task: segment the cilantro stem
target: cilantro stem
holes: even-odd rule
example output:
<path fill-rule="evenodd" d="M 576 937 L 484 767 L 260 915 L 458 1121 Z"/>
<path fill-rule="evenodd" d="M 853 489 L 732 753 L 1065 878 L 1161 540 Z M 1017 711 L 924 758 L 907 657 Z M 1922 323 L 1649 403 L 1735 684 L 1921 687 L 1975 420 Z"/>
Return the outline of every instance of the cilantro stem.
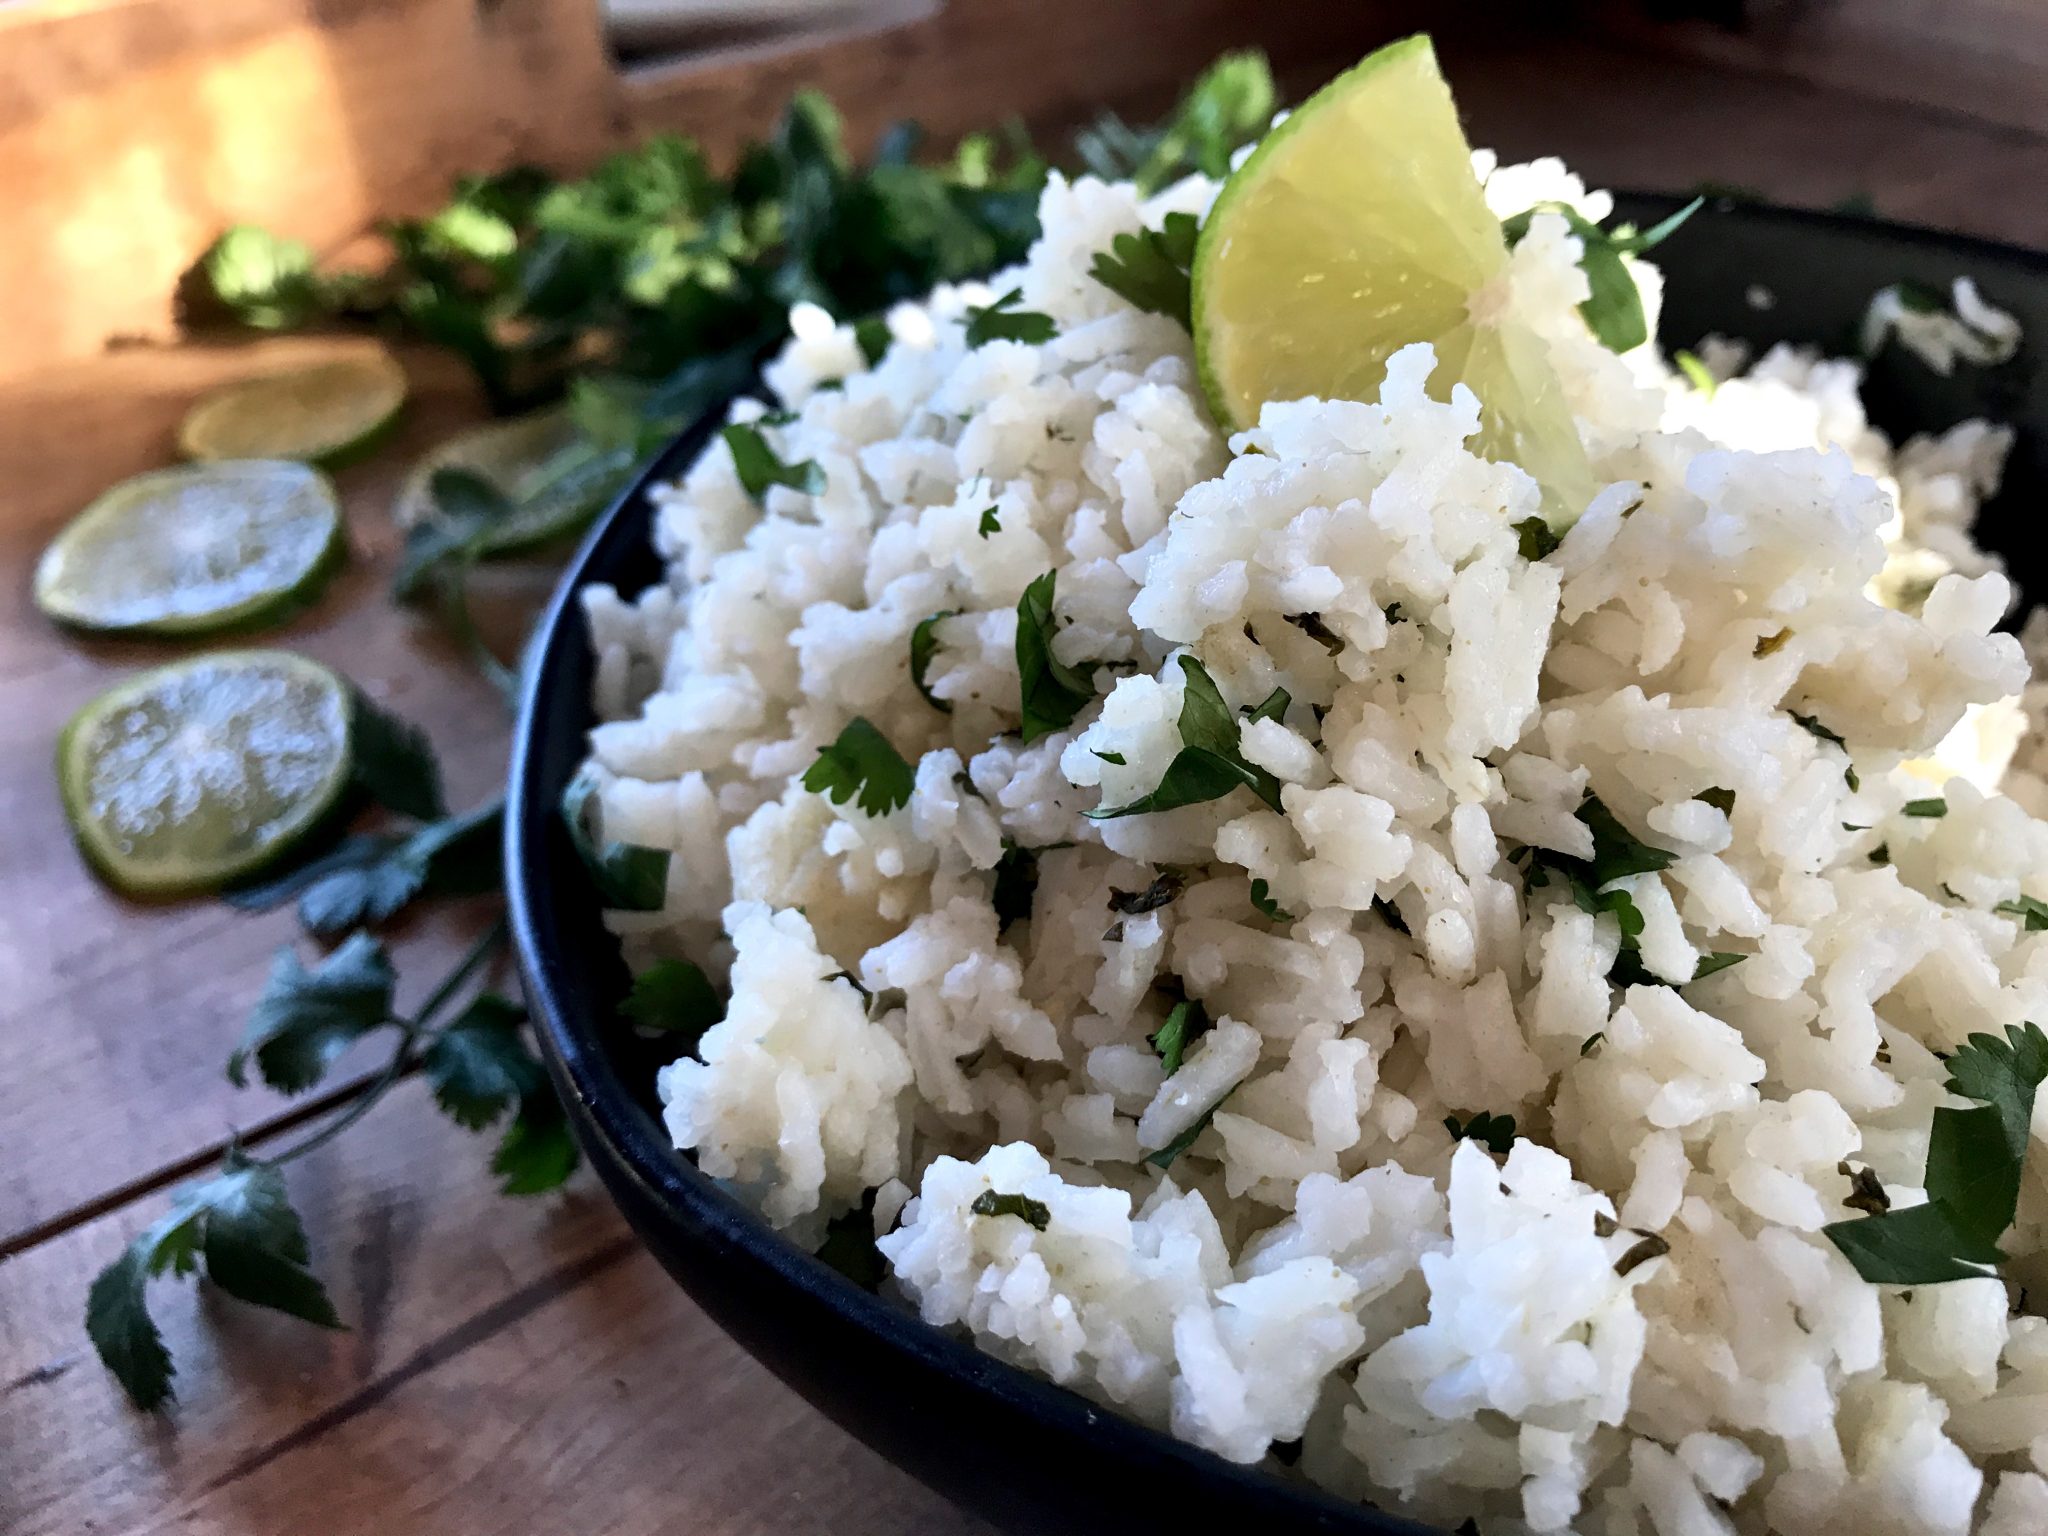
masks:
<path fill-rule="evenodd" d="M 517 672 L 504 664 L 483 640 L 470 609 L 466 585 L 472 564 L 465 562 L 443 580 L 440 589 L 443 618 L 450 633 L 500 695 L 509 710 L 516 714 L 519 706 L 520 680 Z"/>
<path fill-rule="evenodd" d="M 297 1142 L 269 1157 L 248 1160 L 272 1168 L 281 1167 L 332 1141 L 363 1118 L 418 1061 L 418 1046 L 430 1023 L 505 940 L 508 922 L 502 914 L 469 948 L 410 1018 L 396 1017 L 390 1021 L 400 1029 L 400 1039 L 383 1069 L 340 1114 Z"/>

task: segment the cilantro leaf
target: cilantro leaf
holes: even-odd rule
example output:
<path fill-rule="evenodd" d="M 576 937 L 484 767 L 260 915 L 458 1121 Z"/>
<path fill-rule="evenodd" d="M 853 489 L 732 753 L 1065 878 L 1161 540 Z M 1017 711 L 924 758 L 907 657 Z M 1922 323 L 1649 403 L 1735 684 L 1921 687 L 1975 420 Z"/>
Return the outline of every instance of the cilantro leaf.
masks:
<path fill-rule="evenodd" d="M 980 538 L 985 540 L 993 534 L 1001 531 L 998 506 L 991 505 L 980 514 L 977 531 Z"/>
<path fill-rule="evenodd" d="M 1155 910 L 1170 903 L 1180 895 L 1186 884 L 1185 878 L 1175 870 L 1164 870 L 1144 890 L 1133 892 L 1112 888 L 1108 905 L 1111 911 L 1124 915 L 1138 915 Z"/>
<path fill-rule="evenodd" d="M 1462 1124 L 1455 1116 L 1447 1115 L 1442 1122 L 1454 1140 L 1469 1139 L 1479 1143 L 1499 1157 L 1512 1152 L 1516 1134 L 1515 1116 L 1479 1112 Z"/>
<path fill-rule="evenodd" d="M 1121 752 L 1104 752 L 1099 750 L 1091 749 L 1094 755 L 1101 761 L 1116 766 L 1127 766 L 1127 760 Z"/>
<path fill-rule="evenodd" d="M 872 368 L 886 356 L 892 338 L 886 320 L 880 316 L 868 316 L 855 321 L 852 328 L 855 340 L 867 365 Z"/>
<path fill-rule="evenodd" d="M 1206 1110 L 1199 1119 L 1165 1145 L 1146 1155 L 1145 1162 L 1165 1172 L 1175 1161 L 1192 1146 L 1195 1141 L 1212 1124 L 1214 1116 L 1231 1095 L 1227 1091 L 1224 1096 Z"/>
<path fill-rule="evenodd" d="M 408 530 L 392 586 L 392 596 L 407 604 L 428 596 L 478 554 L 487 535 L 514 512 L 510 500 L 490 481 L 472 470 L 451 466 L 436 470 L 428 483 L 434 511 Z"/>
<path fill-rule="evenodd" d="M 502 802 L 494 801 L 407 834 L 381 833 L 348 837 L 324 854 L 274 879 L 222 893 L 225 901 L 242 910 L 267 911 L 296 896 L 301 924 L 315 936 L 332 937 L 353 928 L 380 926 L 421 896 L 474 894 L 496 888 L 501 880 Z"/>
<path fill-rule="evenodd" d="M 1168 121 L 1153 131 L 1135 130 L 1112 114 L 1105 114 L 1090 128 L 1076 135 L 1075 146 L 1087 170 L 1106 179 L 1132 179 L 1145 196 L 1195 170 L 1217 180 L 1227 174 L 1234 151 L 1266 133 L 1278 105 L 1277 91 L 1265 56 L 1253 50 L 1224 54 L 1198 78 Z"/>
<path fill-rule="evenodd" d="M 1124 806 L 1087 812 L 1091 819 L 1105 819 L 1168 810 L 1221 798 L 1241 786 L 1249 788 L 1274 810 L 1280 809 L 1280 785 L 1273 775 L 1244 761 L 1239 749 L 1239 725 L 1209 674 L 1193 656 L 1184 654 L 1179 659 L 1187 682 L 1178 726 L 1184 744 L 1153 791 Z"/>
<path fill-rule="evenodd" d="M 1660 871 L 1668 867 L 1676 857 L 1674 853 L 1640 842 L 1597 797 L 1589 794 L 1576 814 L 1594 835 L 1594 853 L 1589 863 L 1590 877 L 1597 888 L 1629 875 Z"/>
<path fill-rule="evenodd" d="M 2037 1088 L 2048 1079 L 2048 1035 L 2029 1023 L 2007 1028 L 2005 1037 L 1973 1033 L 1948 1061 L 1947 1091 L 1976 1103 L 1971 1109 L 1942 1106 L 1934 1110 L 1924 1184 L 1930 1198 L 1925 1206 L 1885 1210 L 1822 1229 L 1871 1283 L 1923 1284 L 1976 1276 L 2003 1259 L 1996 1243 L 2015 1219 Z"/>
<path fill-rule="evenodd" d="M 802 777 L 803 787 L 810 792 L 828 795 L 832 803 L 842 805 L 855 796 L 863 814 L 881 816 L 908 803 L 914 787 L 914 771 L 882 733 L 863 717 L 854 717 L 832 743 L 820 749 L 818 757 Z"/>
<path fill-rule="evenodd" d="M 1672 362 L 1693 389 L 1709 400 L 1713 398 L 1718 388 L 1719 381 L 1698 356 L 1690 351 L 1681 349 L 1672 354 Z"/>
<path fill-rule="evenodd" d="M 970 1213 L 979 1216 L 1011 1216 L 1021 1219 L 1040 1232 L 1047 1230 L 1051 1219 L 1049 1207 L 1043 1202 L 1015 1193 L 1000 1193 L 990 1188 L 979 1194 L 970 1204 Z"/>
<path fill-rule="evenodd" d="M 601 901 L 610 909 L 634 911 L 659 911 L 665 903 L 670 852 L 612 840 L 600 848 L 589 833 L 588 809 L 598 790 L 598 780 L 586 770 L 578 773 L 564 792 L 561 811 L 576 851 L 596 884 Z"/>
<path fill-rule="evenodd" d="M 1292 915 L 1282 910 L 1270 895 L 1268 882 L 1263 879 L 1254 879 L 1251 883 L 1250 899 L 1253 906 L 1268 920 L 1279 922 L 1293 922 Z"/>
<path fill-rule="evenodd" d="M 1692 978 L 1695 982 L 1729 968 L 1749 958 L 1748 954 L 1733 952 L 1711 952 L 1701 956 L 1696 964 Z"/>
<path fill-rule="evenodd" d="M 201 257 L 198 266 L 211 288 L 212 296 L 241 324 L 261 330 L 290 330 L 319 316 L 327 307 L 325 288 L 316 275 L 313 252 L 305 243 L 283 238 L 245 223 L 227 228 Z"/>
<path fill-rule="evenodd" d="M 1794 721 L 1816 738 L 1834 745 L 1846 749 L 1846 742 L 1842 736 L 1825 726 L 1814 716 L 1791 712 Z"/>
<path fill-rule="evenodd" d="M 833 1218 L 827 1223 L 824 1238 L 815 1256 L 866 1290 L 875 1291 L 888 1273 L 886 1261 L 877 1246 L 874 1219 L 875 1191 L 868 1190 L 860 1205 Z"/>
<path fill-rule="evenodd" d="M 238 1087 L 246 1086 L 246 1064 L 253 1058 L 264 1082 L 286 1093 L 297 1093 L 317 1084 L 333 1061 L 357 1039 L 391 1020 L 394 974 L 382 945 L 367 933 L 356 933 L 312 971 L 306 971 L 289 945 L 278 951 L 265 989 L 249 1019 L 243 1041 L 229 1058 L 228 1077 Z"/>
<path fill-rule="evenodd" d="M 914 627 L 909 640 L 909 668 L 911 681 L 925 701 L 941 713 L 953 713 L 953 704 L 934 696 L 926 681 L 930 664 L 938 650 L 940 642 L 936 634 L 936 626 L 945 620 L 958 615 L 961 610 L 943 610 L 927 616 Z"/>
<path fill-rule="evenodd" d="M 723 429 L 722 436 L 731 454 L 736 472 L 747 495 L 758 502 L 770 486 L 780 485 L 813 495 L 822 493 L 826 483 L 824 472 L 814 461 L 787 463 L 780 459 L 757 428 L 747 424 L 732 424 Z"/>
<path fill-rule="evenodd" d="M 637 974 L 619 1011 L 639 1028 L 680 1035 L 688 1049 L 694 1049 L 698 1039 L 723 1017 L 724 1005 L 702 968 L 684 959 L 666 959 Z"/>
<path fill-rule="evenodd" d="M 1292 701 L 1289 692 L 1283 687 L 1276 686 L 1258 706 L 1249 707 L 1244 711 L 1247 721 L 1267 720 L 1277 723 L 1284 723 L 1284 716 Z"/>
<path fill-rule="evenodd" d="M 1191 271 L 1199 224 L 1191 213 L 1168 213 L 1162 229 L 1119 234 L 1112 239 L 1110 252 L 1094 252 L 1090 276 L 1142 311 L 1164 315 L 1191 329 Z"/>
<path fill-rule="evenodd" d="M 1096 695 L 1091 677 L 1057 659 L 1052 644 L 1056 629 L 1053 610 L 1056 592 L 1056 572 L 1049 571 L 1028 584 L 1018 603 L 1015 648 L 1022 704 L 1022 739 L 1026 745 L 1068 726 Z"/>
<path fill-rule="evenodd" d="M 546 1089 L 544 1069 L 525 1043 L 522 1032 L 527 1010 L 503 997 L 486 993 L 474 998 L 457 1017 L 435 1032 L 421 1056 L 422 1072 L 441 1110 L 463 1128 L 476 1131 L 493 1123 L 515 1102 Z"/>
<path fill-rule="evenodd" d="M 1645 232 L 1637 233 L 1623 227 L 1609 232 L 1590 222 L 1570 206 L 1551 202 L 1515 215 L 1503 222 L 1503 234 L 1511 248 L 1523 239 L 1535 214 L 1548 211 L 1562 217 L 1582 245 L 1580 266 L 1589 283 L 1590 295 L 1578 308 L 1595 337 L 1612 352 L 1628 352 L 1648 340 L 1648 323 L 1637 288 L 1622 258 L 1648 251 L 1664 241 L 1698 210 L 1703 200 L 1696 198 L 1692 203 Z"/>
<path fill-rule="evenodd" d="M 2023 894 L 2018 899 L 2000 902 L 1992 909 L 1998 913 L 2023 918 L 2026 931 L 2037 932 L 2048 930 L 2048 904 L 2034 897 Z"/>
<path fill-rule="evenodd" d="M 1025 848 L 1006 836 L 1003 841 L 1003 850 L 995 869 L 991 900 L 999 922 L 999 933 L 1006 931 L 1013 923 L 1030 917 L 1036 890 L 1040 857 L 1043 853 L 1071 846 L 1067 843 L 1058 843 L 1039 848 Z"/>
<path fill-rule="evenodd" d="M 1175 1003 L 1164 1023 L 1151 1037 L 1151 1042 L 1161 1061 L 1165 1075 L 1170 1078 L 1181 1069 L 1188 1045 L 1211 1026 L 1200 1004 L 1186 998 Z"/>
<path fill-rule="evenodd" d="M 432 821 L 447 816 L 438 762 L 428 738 L 417 726 L 391 715 L 357 691 L 353 695 L 350 734 L 351 774 L 356 784 L 381 806 L 417 820 Z"/>
<path fill-rule="evenodd" d="M 1901 814 L 1908 817 L 1927 819 L 1938 819 L 1947 815 L 1948 805 L 1945 797 L 1932 797 L 1907 801 L 1901 809 Z"/>
<path fill-rule="evenodd" d="M 542 1194 L 561 1186 L 576 1169 L 580 1156 L 564 1110 L 551 1087 L 544 1085 L 521 1098 L 516 1115 L 501 1140 L 490 1167 L 501 1179 L 501 1192 L 510 1195 Z"/>
<path fill-rule="evenodd" d="M 96 1351 L 136 1407 L 147 1412 L 160 1406 L 174 1396 L 170 1385 L 175 1371 L 161 1333 L 148 1311 L 146 1302 L 147 1254 L 139 1239 L 96 1276 L 89 1289 L 85 1317 L 86 1331 Z"/>
<path fill-rule="evenodd" d="M 1699 792 L 1693 798 L 1719 810 L 1726 816 L 1732 817 L 1736 799 L 1735 791 L 1719 787 L 1714 787 Z"/>
<path fill-rule="evenodd" d="M 1334 656 L 1345 648 L 1345 641 L 1331 629 L 1318 613 L 1308 612 L 1285 615 L 1285 622 L 1301 630 L 1312 639 L 1323 646 L 1327 654 Z M 1388 623 L 1395 622 L 1400 606 L 1397 602 L 1388 611 Z"/>
<path fill-rule="evenodd" d="M 310 1256 L 304 1229 L 286 1191 L 281 1173 L 270 1165 L 240 1159 L 231 1152 L 224 1172 L 203 1186 L 198 1196 L 205 1206 L 202 1247 L 208 1280 L 240 1300 L 286 1313 L 323 1327 L 343 1327 L 321 1282 L 307 1267 Z"/>
<path fill-rule="evenodd" d="M 1051 317 L 1038 312 L 1013 308 L 1022 301 L 1022 288 L 1013 288 L 986 306 L 970 307 L 967 312 L 965 338 L 969 348 L 977 348 L 993 340 L 1013 340 L 1031 344 L 1041 344 L 1052 339 L 1057 330 Z"/>
<path fill-rule="evenodd" d="M 1524 559 L 1533 563 L 1544 559 L 1562 545 L 1562 536 L 1541 516 L 1531 516 L 1511 525 L 1518 536 L 1519 552 Z"/>

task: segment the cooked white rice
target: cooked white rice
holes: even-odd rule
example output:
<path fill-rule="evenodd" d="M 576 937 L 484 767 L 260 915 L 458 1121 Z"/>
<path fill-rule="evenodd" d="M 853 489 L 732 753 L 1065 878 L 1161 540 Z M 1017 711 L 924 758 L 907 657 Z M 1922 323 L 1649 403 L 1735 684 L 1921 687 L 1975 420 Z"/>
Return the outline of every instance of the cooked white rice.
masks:
<path fill-rule="evenodd" d="M 1510 525 L 1537 512 L 1534 482 L 1468 451 L 1478 403 L 1425 396 L 1426 346 L 1396 356 L 1377 402 L 1299 401 L 1226 441 L 1201 403 L 1185 332 L 1089 279 L 1090 254 L 1171 209 L 1203 211 L 1216 187 L 1195 178 L 1145 204 L 1129 185 L 1052 179 L 1040 239 L 1022 268 L 894 311 L 888 355 L 869 370 L 849 328 L 805 308 L 768 381 L 795 419 L 761 429 L 786 460 L 816 460 L 826 488 L 749 499 L 717 443 L 657 503 L 670 580 L 629 605 L 602 587 L 586 593 L 605 723 L 593 733 L 605 836 L 674 851 L 663 911 L 610 915 L 634 965 L 687 956 L 732 985 L 730 1012 L 659 1084 L 676 1145 L 806 1245 L 869 1194 L 893 1293 L 988 1350 L 1238 1462 L 1302 1441 L 1296 1476 L 1430 1520 L 1596 1536 L 2048 1532 L 2048 1322 L 2017 1309 L 2022 1285 L 2047 1278 L 2048 1156 L 2034 1148 L 2006 1275 L 1902 1291 L 1866 1283 L 1818 1229 L 1844 1217 L 1852 1165 L 1914 1202 L 1943 1075 L 1935 1050 L 2048 1011 L 2048 941 L 1992 907 L 2048 888 L 2048 794 L 2031 774 L 1995 788 L 2022 735 L 2029 664 L 1999 623 L 2014 594 L 1968 531 L 2009 439 L 1981 422 L 1895 450 L 1863 418 L 1856 366 L 1782 348 L 1703 395 L 1648 349 L 1616 358 L 1585 331 L 1578 241 L 1541 212 L 1513 256 L 1515 306 L 1551 346 L 1606 488 L 1547 561 L 1525 561 Z M 1177 749 L 1183 654 L 1197 655 L 1233 707 L 1288 689 L 1285 717 L 1244 726 L 1241 752 L 1284 784 L 1282 813 L 1243 793 L 1161 814 L 1086 820 L 1153 788 Z M 1629 879 L 1647 971 L 1675 983 L 1715 950 L 1747 958 L 1694 985 L 1610 987 L 1619 931 L 1509 860 L 1519 848 L 1588 855 L 1587 791 L 1675 863 Z M 1056 569 L 1059 657 L 1092 669 L 1100 694 L 1067 730 L 1021 745 L 1014 611 L 1027 583 Z M 855 715 L 871 720 L 916 769 L 909 805 L 878 817 L 803 789 L 802 774 Z M 1553 162 L 1498 168 L 1478 157 L 1497 214 L 1560 198 L 1599 218 L 1610 206 Z M 964 345 L 963 312 L 1013 286 L 1058 325 L 1050 342 Z M 1030 917 L 1002 929 L 991 896 L 1005 842 L 1042 851 Z M 1214 1021 L 1170 1079 L 1150 1042 L 1180 989 Z M 907 671 L 912 627 L 946 609 L 928 682 L 950 715 L 921 698 Z M 1512 1113 L 1524 1136 L 1502 1162 L 1443 1122 Z M 1167 864 L 1187 881 L 1167 905 L 1114 920 L 1112 893 L 1144 890 Z M 989 1190 L 1043 1202 L 1047 1225 L 969 1210 Z M 1220 1107 L 1166 1174 L 1144 1161 Z M 1314 612 L 1343 644 L 1334 654 L 1286 616 Z M 1945 819 L 1899 812 L 1946 780 Z M 1616 1269 L 1649 1233 L 1669 1252 Z M 1793 713 L 1846 737 L 1848 761 Z"/>

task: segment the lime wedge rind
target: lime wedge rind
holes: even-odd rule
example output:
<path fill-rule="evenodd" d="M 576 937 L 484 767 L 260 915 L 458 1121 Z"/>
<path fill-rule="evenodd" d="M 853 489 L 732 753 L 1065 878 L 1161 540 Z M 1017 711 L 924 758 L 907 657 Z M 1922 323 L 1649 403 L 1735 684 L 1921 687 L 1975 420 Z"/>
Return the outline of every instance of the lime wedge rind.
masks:
<path fill-rule="evenodd" d="M 321 664 L 286 651 L 222 651 L 169 664 L 127 679 L 82 706 L 59 735 L 56 764 L 59 790 L 75 842 L 101 880 L 131 896 L 160 900 L 208 892 L 261 873 L 327 827 L 350 795 L 353 695 L 347 682 Z"/>
<path fill-rule="evenodd" d="M 102 494 L 60 531 L 38 560 L 32 595 L 41 611 L 60 624 L 81 631 L 176 638 L 244 631 L 274 624 L 312 602 L 347 556 L 342 516 L 333 485 L 321 472 L 292 461 L 250 461 L 175 467 L 134 476 Z"/>
<path fill-rule="evenodd" d="M 409 391 L 403 368 L 386 352 L 351 353 L 226 384 L 202 397 L 185 416 L 178 430 L 178 449 L 188 461 L 211 462 L 244 459 L 292 459 L 333 469 L 357 461 L 375 450 L 396 427 Z"/>

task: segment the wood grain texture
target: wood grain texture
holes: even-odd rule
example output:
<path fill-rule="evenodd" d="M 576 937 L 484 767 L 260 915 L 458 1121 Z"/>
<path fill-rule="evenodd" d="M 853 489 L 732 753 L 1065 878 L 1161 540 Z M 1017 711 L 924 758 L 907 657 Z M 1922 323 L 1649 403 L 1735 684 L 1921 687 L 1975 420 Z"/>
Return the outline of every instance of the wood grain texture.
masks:
<path fill-rule="evenodd" d="M 887 1536 L 981 1530 L 845 1435 L 743 1356 L 634 1243 L 587 1172 L 563 1196 L 511 1201 L 496 1194 L 483 1168 L 489 1144 L 442 1121 L 413 1082 L 376 1108 L 373 1120 L 290 1171 L 318 1265 L 352 1331 L 330 1334 L 170 1281 L 152 1288 L 152 1303 L 179 1365 L 180 1402 L 171 1416 L 134 1415 L 77 1334 L 80 1302 L 91 1275 L 162 1205 L 154 1199 L 78 1228 L 0 1267 L 0 1529 L 17 1536 L 166 1532 L 391 1536 L 393 1532 L 816 1533 Z"/>

